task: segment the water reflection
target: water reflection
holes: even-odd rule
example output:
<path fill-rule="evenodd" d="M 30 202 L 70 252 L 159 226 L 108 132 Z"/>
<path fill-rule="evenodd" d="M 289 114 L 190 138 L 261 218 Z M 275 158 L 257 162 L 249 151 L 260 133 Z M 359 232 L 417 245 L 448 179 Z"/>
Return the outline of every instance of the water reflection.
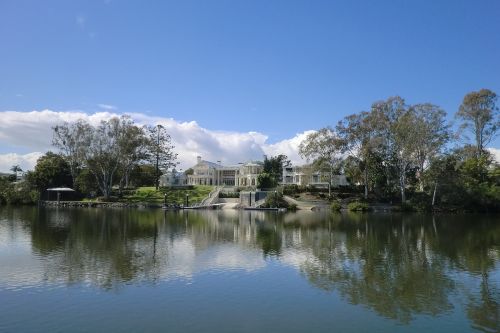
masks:
<path fill-rule="evenodd" d="M 484 331 L 498 331 L 500 319 L 499 263 L 500 259 L 500 225 L 495 217 L 481 216 L 452 216 L 337 214 L 303 212 L 294 214 L 281 214 L 243 211 L 169 212 L 152 210 L 42 209 L 0 209 L 0 289 L 34 287 L 49 284 L 59 286 L 75 284 L 86 284 L 106 289 L 116 289 L 131 283 L 157 283 L 171 279 L 189 279 L 202 272 L 252 272 L 265 269 L 271 261 L 296 268 L 311 285 L 328 293 L 337 293 L 347 302 L 369 308 L 381 316 L 407 324 L 417 315 L 440 316 L 454 311 L 462 306 L 475 328 Z"/>

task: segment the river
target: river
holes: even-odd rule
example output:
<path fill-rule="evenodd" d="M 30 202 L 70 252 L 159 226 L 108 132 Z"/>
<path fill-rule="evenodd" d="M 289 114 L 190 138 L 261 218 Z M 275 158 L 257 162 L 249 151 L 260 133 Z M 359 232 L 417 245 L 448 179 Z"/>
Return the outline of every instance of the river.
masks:
<path fill-rule="evenodd" d="M 498 216 L 479 215 L 366 214 L 317 212 L 283 213 L 233 210 L 165 212 L 161 210 L 73 208 L 0 207 L 0 332 L 425 332 L 498 332 L 500 328 L 500 220 Z"/>

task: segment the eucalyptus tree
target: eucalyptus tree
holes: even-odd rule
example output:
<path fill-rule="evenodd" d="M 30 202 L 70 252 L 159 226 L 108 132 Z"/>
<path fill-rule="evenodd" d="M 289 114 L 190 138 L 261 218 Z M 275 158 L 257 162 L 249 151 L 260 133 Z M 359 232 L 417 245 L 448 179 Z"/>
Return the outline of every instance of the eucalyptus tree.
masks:
<path fill-rule="evenodd" d="M 135 166 L 141 161 L 145 160 L 147 157 L 148 139 L 145 134 L 144 128 L 135 125 L 132 119 L 126 115 L 121 118 L 121 132 L 119 142 L 119 147 L 121 154 L 120 158 L 121 160 L 120 165 L 121 177 L 119 182 L 120 190 L 124 187 L 122 186 L 129 187 L 129 182 L 130 174 Z"/>
<path fill-rule="evenodd" d="M 414 110 L 405 103 L 404 99 L 398 96 L 394 96 L 384 101 L 377 102 L 373 104 L 371 113 L 373 118 L 372 127 L 376 134 L 378 141 L 378 148 L 384 157 L 384 161 L 386 165 L 387 178 L 390 179 L 391 167 L 396 173 L 398 187 L 400 192 L 402 203 L 406 201 L 407 172 L 416 164 L 415 161 L 417 146 L 416 138 L 418 134 L 417 125 L 418 127 L 417 118 Z"/>
<path fill-rule="evenodd" d="M 374 139 L 375 135 L 372 126 L 372 118 L 369 112 L 360 112 L 362 113 L 349 115 L 339 122 L 336 127 L 336 131 L 340 139 L 339 143 L 341 148 L 341 152 L 349 156 L 349 163 L 355 162 L 362 177 L 364 188 L 364 195 L 366 199 L 368 197 L 369 181 L 369 165 L 368 161 L 376 143 Z"/>
<path fill-rule="evenodd" d="M 333 178 L 333 174 L 335 166 L 339 160 L 339 158 L 342 148 L 341 140 L 335 131 L 330 127 L 326 127 L 308 135 L 299 145 L 299 152 L 300 156 L 310 160 L 310 159 L 318 161 L 319 160 L 325 161 L 329 166 L 329 183 L 332 184 Z"/>
<path fill-rule="evenodd" d="M 479 158 L 483 153 L 486 146 L 496 135 L 500 127 L 500 116 L 499 109 L 496 104 L 497 100 L 497 94 L 488 89 L 482 89 L 477 92 L 471 92 L 466 95 L 463 100 L 456 115 L 462 122 L 461 127 L 462 130 L 468 130 L 474 137 L 476 152 L 476 156 Z"/>
<path fill-rule="evenodd" d="M 147 155 L 150 162 L 156 166 L 156 178 L 155 182 L 157 191 L 159 188 L 159 179 L 161 175 L 161 171 L 167 171 L 171 168 L 175 167 L 178 163 L 176 162 L 177 154 L 174 150 L 175 146 L 173 144 L 170 136 L 164 126 L 157 124 L 159 125 L 146 127 L 148 138 L 148 150 Z"/>
<path fill-rule="evenodd" d="M 412 105 L 411 107 L 415 120 L 415 127 L 416 133 L 413 139 L 415 143 L 415 158 L 419 173 L 418 178 L 421 192 L 424 190 L 424 174 L 430 165 L 430 161 L 439 154 L 450 137 L 449 125 L 446 121 L 446 112 L 438 106 L 428 103 Z"/>
<path fill-rule="evenodd" d="M 60 152 L 64 157 L 70 168 L 73 185 L 78 175 L 79 166 L 82 162 L 82 157 L 83 151 L 86 147 L 84 140 L 87 133 L 90 131 L 91 127 L 89 123 L 81 119 L 73 123 L 66 122 L 60 125 L 53 126 L 53 145 L 58 148 Z"/>
<path fill-rule="evenodd" d="M 59 148 L 70 165 L 73 182 L 75 181 L 78 168 L 86 168 L 95 178 L 99 188 L 105 198 L 109 198 L 117 173 L 121 171 L 120 186 L 124 181 L 128 184 L 128 177 L 133 166 L 141 160 L 146 158 L 146 151 L 149 145 L 143 129 L 135 125 L 128 115 L 119 118 L 115 117 L 101 122 L 95 127 L 82 119 L 72 124 L 67 123 L 54 127 L 54 145 Z"/>
<path fill-rule="evenodd" d="M 107 121 L 102 121 L 97 127 L 89 126 L 84 136 L 85 149 L 82 149 L 83 164 L 93 173 L 96 178 L 99 188 L 106 199 L 110 197 L 115 174 L 120 166 L 121 158 L 121 138 L 122 124 L 119 118 L 115 117 Z"/>

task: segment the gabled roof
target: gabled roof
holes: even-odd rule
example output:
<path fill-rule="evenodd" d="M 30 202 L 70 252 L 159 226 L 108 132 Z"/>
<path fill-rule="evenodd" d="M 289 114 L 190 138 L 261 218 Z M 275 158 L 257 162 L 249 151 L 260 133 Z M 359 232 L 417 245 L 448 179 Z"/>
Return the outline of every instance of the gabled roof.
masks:
<path fill-rule="evenodd" d="M 200 162 L 195 165 L 196 166 L 201 164 L 205 164 L 210 167 L 218 169 L 219 168 L 223 168 L 223 166 L 217 163 L 212 162 L 204 160 L 201 160 Z"/>

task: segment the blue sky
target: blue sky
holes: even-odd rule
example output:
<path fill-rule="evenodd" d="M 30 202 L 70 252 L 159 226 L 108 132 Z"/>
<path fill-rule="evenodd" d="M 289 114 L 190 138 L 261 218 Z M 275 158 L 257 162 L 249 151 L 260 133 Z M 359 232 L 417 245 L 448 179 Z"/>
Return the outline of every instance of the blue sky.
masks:
<path fill-rule="evenodd" d="M 135 113 L 172 118 L 180 122 L 195 120 L 201 127 L 213 130 L 266 133 L 271 143 L 286 139 L 304 131 L 334 124 L 345 115 L 368 109 L 372 102 L 397 94 L 405 97 L 408 103 L 429 102 L 441 105 L 452 117 L 466 92 L 488 87 L 500 94 L 500 0 L 371 1 L 219 1 L 104 1 L 4 1 L 0 2 L 0 111 L 26 111 L 47 109 L 59 111 L 78 110 L 91 113 L 107 109 L 119 113 Z M 0 152 L 15 149 L 5 144 Z"/>

